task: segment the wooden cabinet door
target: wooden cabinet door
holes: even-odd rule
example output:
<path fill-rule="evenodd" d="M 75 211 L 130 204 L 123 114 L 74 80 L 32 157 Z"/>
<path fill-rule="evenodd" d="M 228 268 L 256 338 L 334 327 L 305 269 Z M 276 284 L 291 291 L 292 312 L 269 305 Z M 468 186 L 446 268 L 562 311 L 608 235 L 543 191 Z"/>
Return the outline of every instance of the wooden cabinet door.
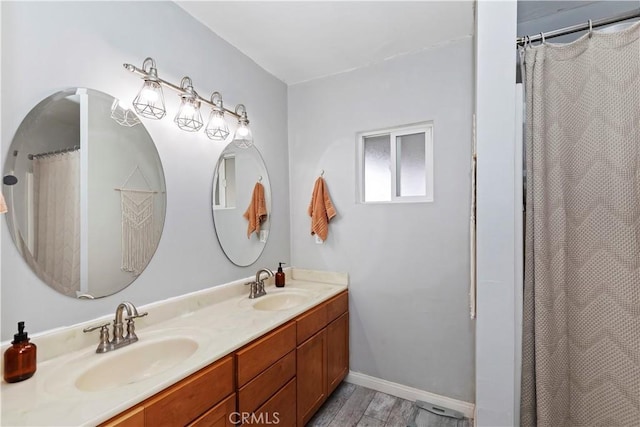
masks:
<path fill-rule="evenodd" d="M 298 426 L 304 426 L 326 399 L 327 395 L 327 340 L 326 329 L 322 329 L 321 331 L 297 347 L 297 416 Z"/>
<path fill-rule="evenodd" d="M 331 394 L 348 373 L 349 367 L 349 320 L 347 312 L 328 325 L 326 329 L 327 337 L 327 393 Z"/>

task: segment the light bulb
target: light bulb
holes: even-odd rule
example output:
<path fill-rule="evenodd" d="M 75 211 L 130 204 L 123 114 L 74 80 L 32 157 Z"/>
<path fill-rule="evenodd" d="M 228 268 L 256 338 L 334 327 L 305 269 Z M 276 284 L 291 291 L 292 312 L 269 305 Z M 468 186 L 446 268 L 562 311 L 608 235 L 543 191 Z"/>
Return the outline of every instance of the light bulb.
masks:
<path fill-rule="evenodd" d="M 198 131 L 203 125 L 203 121 L 200 112 L 200 102 L 196 100 L 193 96 L 182 96 L 182 103 L 174 120 L 180 129 L 191 132 Z"/>
<path fill-rule="evenodd" d="M 190 103 L 186 104 L 185 104 L 182 110 L 182 115 L 192 115 L 194 114 L 195 110 L 194 106 Z"/>
<path fill-rule="evenodd" d="M 246 137 L 249 133 L 249 131 L 246 125 L 242 124 L 237 130 L 237 135 L 238 135 L 242 137 Z"/>
<path fill-rule="evenodd" d="M 154 89 L 149 87 L 145 85 L 142 90 L 142 97 L 149 102 L 156 102 L 158 98 L 158 94 Z"/>
<path fill-rule="evenodd" d="M 226 140 L 230 132 L 225 120 L 223 112 L 215 109 L 212 109 L 209 120 L 205 132 L 209 138 L 213 140 L 222 141 Z"/>
<path fill-rule="evenodd" d="M 133 102 L 133 106 L 137 113 L 144 117 L 154 119 L 161 119 L 166 113 L 163 94 L 161 86 L 157 81 L 149 80 L 145 80 L 144 84 Z"/>
<path fill-rule="evenodd" d="M 238 127 L 235 131 L 233 141 L 236 146 L 240 148 L 248 148 L 253 146 L 253 140 L 251 131 L 248 126 L 248 121 L 243 116 L 238 123 Z"/>

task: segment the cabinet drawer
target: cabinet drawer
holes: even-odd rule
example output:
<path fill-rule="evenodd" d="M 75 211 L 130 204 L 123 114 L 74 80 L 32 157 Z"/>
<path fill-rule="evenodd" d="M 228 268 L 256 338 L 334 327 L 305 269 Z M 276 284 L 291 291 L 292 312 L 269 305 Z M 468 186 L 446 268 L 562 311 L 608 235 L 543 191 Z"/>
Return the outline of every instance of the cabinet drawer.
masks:
<path fill-rule="evenodd" d="M 236 353 L 238 387 L 242 387 L 252 379 L 291 351 L 296 348 L 296 324 L 292 322 L 261 338 Z"/>
<path fill-rule="evenodd" d="M 327 303 L 322 303 L 322 304 L 306 312 L 296 319 L 297 327 L 297 344 L 299 345 L 315 334 L 327 325 Z"/>
<path fill-rule="evenodd" d="M 235 401 L 236 395 L 232 393 L 232 395 L 208 411 L 188 426 L 191 427 L 231 427 L 235 426 L 234 422 L 235 418 Z"/>
<path fill-rule="evenodd" d="M 341 315 L 348 311 L 348 294 L 346 291 L 333 298 L 327 302 L 327 323 L 329 323 L 336 319 Z"/>
<path fill-rule="evenodd" d="M 296 427 L 296 379 L 294 378 L 288 383 L 270 399 L 255 412 L 252 419 L 246 420 L 245 425 L 256 426 L 265 426 L 272 427 L 276 425 L 279 427 Z"/>
<path fill-rule="evenodd" d="M 153 426 L 183 426 L 194 420 L 234 391 L 233 372 L 233 358 L 229 356 L 194 374 L 186 379 L 162 392 L 145 403 L 145 424 Z"/>
<path fill-rule="evenodd" d="M 115 417 L 100 425 L 99 427 L 145 427 L 144 407 L 139 405 L 139 407 L 131 409 Z"/>
<path fill-rule="evenodd" d="M 292 351 L 240 389 L 238 401 L 239 412 L 249 413 L 254 411 L 265 402 L 296 375 L 296 352 Z"/>

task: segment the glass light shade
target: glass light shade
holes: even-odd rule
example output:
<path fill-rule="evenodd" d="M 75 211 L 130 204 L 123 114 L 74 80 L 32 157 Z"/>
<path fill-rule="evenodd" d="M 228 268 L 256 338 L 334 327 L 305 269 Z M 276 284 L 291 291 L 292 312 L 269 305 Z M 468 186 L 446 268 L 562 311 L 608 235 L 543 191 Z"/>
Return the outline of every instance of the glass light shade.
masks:
<path fill-rule="evenodd" d="M 180 129 L 191 132 L 198 131 L 203 125 L 203 120 L 200 111 L 200 102 L 193 97 L 183 96 L 181 105 L 174 120 Z"/>
<path fill-rule="evenodd" d="M 233 141 L 236 146 L 240 148 L 248 148 L 253 146 L 253 140 L 252 133 L 246 122 L 240 119 L 238 123 L 238 127 L 234 134 Z"/>
<path fill-rule="evenodd" d="M 114 99 L 111 109 L 111 118 L 115 121 L 122 126 L 131 127 L 140 124 L 140 120 L 131 109 L 127 108 L 120 100 Z"/>
<path fill-rule="evenodd" d="M 161 86 L 157 81 L 149 80 L 145 80 L 144 84 L 138 94 L 134 99 L 133 104 L 135 111 L 141 116 L 152 119 L 160 119 L 164 117 L 166 113 L 163 92 Z"/>
<path fill-rule="evenodd" d="M 205 129 L 205 132 L 210 139 L 217 141 L 222 141 L 226 140 L 230 132 L 227 124 L 224 118 L 224 112 L 214 109 L 212 109 L 209 119 L 208 123 Z"/>

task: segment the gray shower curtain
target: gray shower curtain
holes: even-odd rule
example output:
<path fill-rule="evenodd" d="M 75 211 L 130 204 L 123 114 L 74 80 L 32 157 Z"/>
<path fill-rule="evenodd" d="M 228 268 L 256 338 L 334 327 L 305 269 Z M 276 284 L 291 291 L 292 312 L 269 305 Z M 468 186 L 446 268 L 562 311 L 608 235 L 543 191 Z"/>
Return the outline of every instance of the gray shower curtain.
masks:
<path fill-rule="evenodd" d="M 586 35 L 571 44 L 528 47 L 525 52 L 527 192 L 526 203 L 523 359 L 521 422 L 523 426 L 640 426 L 640 22 L 621 32 Z"/>
<path fill-rule="evenodd" d="M 77 291 L 80 291 L 80 170 L 80 150 L 41 156 L 33 158 L 34 194 L 34 218 L 35 230 L 33 254 L 33 261 L 29 263 L 46 283 L 61 293 L 75 298 Z"/>

